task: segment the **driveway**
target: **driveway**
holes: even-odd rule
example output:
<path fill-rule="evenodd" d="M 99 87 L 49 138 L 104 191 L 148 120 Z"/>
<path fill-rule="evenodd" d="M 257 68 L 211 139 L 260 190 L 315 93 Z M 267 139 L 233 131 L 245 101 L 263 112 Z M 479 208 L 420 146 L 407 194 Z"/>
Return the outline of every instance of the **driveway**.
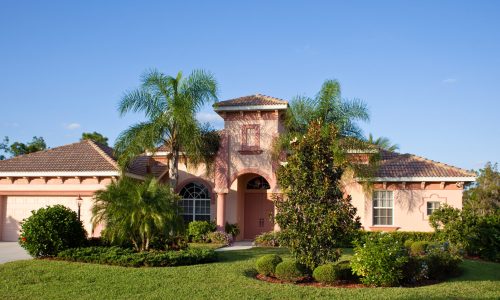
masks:
<path fill-rule="evenodd" d="M 30 257 L 27 252 L 16 242 L 0 242 L 0 264 L 11 261 L 30 259 L 31 259 L 31 255 Z"/>

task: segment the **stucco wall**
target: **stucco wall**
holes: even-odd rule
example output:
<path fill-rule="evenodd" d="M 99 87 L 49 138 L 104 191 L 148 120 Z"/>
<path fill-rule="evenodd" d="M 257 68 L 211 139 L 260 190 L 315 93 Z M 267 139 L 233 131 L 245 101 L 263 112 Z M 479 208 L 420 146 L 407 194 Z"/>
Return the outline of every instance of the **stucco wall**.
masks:
<path fill-rule="evenodd" d="M 454 187 L 454 184 L 450 183 L 439 189 L 442 184 L 429 184 L 420 189 L 415 186 L 421 186 L 420 182 L 418 185 L 409 185 L 408 188 L 403 188 L 397 184 L 388 184 L 385 189 L 393 191 L 394 198 L 393 219 L 393 225 L 389 226 L 379 226 L 379 228 L 392 227 L 401 231 L 433 231 L 428 221 L 426 210 L 427 201 L 438 201 L 442 204 L 445 203 L 454 207 L 462 208 L 462 189 Z M 367 230 L 377 230 L 377 226 L 373 226 L 372 199 L 372 192 L 366 193 L 360 184 L 356 183 L 351 183 L 346 186 L 346 193 L 351 195 L 353 205 L 358 209 L 357 214 L 361 219 L 362 226 Z M 373 190 L 384 190 L 380 185 L 376 185 Z"/>

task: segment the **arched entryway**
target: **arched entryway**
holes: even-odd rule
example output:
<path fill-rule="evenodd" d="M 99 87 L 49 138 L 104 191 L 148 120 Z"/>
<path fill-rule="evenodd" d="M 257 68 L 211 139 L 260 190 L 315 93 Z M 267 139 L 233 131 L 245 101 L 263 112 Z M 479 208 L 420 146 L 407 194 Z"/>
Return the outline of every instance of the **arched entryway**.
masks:
<path fill-rule="evenodd" d="M 244 205 L 244 226 L 243 239 L 253 239 L 258 235 L 264 232 L 272 231 L 274 228 L 274 205 L 268 192 L 270 189 L 270 184 L 264 177 L 254 174 L 250 174 L 244 177 L 246 180 L 242 182 L 244 187 L 243 199 Z"/>

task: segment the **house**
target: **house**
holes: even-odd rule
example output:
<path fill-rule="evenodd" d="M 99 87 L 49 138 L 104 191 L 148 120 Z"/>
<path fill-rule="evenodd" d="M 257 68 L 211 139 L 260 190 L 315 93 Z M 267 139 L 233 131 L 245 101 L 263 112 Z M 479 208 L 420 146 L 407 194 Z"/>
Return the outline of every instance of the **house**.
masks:
<path fill-rule="evenodd" d="M 224 128 L 221 132 L 221 144 L 212 175 L 208 177 L 205 166 L 191 167 L 181 163 L 179 167 L 179 178 L 176 190 L 182 197 L 181 204 L 182 214 L 185 220 L 215 220 L 220 229 L 227 223 L 237 223 L 242 231 L 237 239 L 252 239 L 260 233 L 280 229 L 271 221 L 275 210 L 272 200 L 274 194 L 280 193 L 276 177 L 277 164 L 271 157 L 272 141 L 284 131 L 283 116 L 288 107 L 288 101 L 258 94 L 219 102 L 213 108 L 224 120 Z M 17 241 L 21 219 L 28 217 L 31 211 L 47 205 L 62 204 L 79 212 L 88 234 L 99 235 L 100 227 L 92 231 L 90 220 L 93 194 L 120 176 L 128 176 L 141 179 L 151 174 L 163 181 L 167 181 L 169 153 L 161 146 L 156 152 L 140 155 L 122 175 L 111 148 L 87 140 L 76 143 L 0 161 L 0 241 Z M 381 162 L 371 190 L 363 189 L 363 185 L 355 178 L 344 183 L 345 193 L 351 195 L 353 204 L 357 207 L 362 226 L 367 230 L 379 230 L 428 231 L 432 230 L 428 223 L 428 216 L 444 202 L 461 209 L 464 185 L 475 180 L 475 174 L 462 169 L 409 154 L 381 151 Z M 353 157 L 362 163 L 370 153 L 352 153 Z"/>

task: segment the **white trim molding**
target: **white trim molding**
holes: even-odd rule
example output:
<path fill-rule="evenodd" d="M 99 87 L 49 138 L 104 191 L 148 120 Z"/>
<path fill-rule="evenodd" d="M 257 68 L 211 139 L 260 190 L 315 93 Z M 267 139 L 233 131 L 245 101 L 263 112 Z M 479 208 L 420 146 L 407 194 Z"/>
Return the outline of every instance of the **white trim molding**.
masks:
<path fill-rule="evenodd" d="M 363 181 L 384 182 L 441 182 L 474 182 L 476 179 L 476 177 L 373 177 L 375 178 L 366 179 L 360 178 L 356 178 L 357 181 Z"/>
<path fill-rule="evenodd" d="M 237 106 L 226 106 L 214 107 L 214 111 L 218 112 L 221 111 L 260 111 L 279 110 L 283 110 L 288 108 L 288 104 L 277 104 L 275 105 L 259 105 Z"/>
<path fill-rule="evenodd" d="M 46 177 L 50 176 L 55 177 L 65 177 L 86 176 L 90 177 L 95 176 L 120 176 L 120 171 L 56 171 L 44 172 L 36 171 L 34 172 L 0 172 L 0 177 Z"/>

